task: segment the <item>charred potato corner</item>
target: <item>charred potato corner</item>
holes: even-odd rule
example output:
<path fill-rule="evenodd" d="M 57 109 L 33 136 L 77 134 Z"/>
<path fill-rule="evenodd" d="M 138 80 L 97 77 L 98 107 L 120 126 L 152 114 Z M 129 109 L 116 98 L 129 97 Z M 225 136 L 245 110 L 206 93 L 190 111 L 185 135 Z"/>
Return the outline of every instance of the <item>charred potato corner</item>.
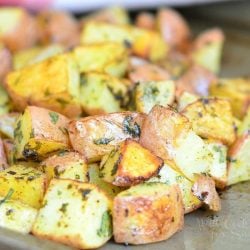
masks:
<path fill-rule="evenodd" d="M 217 212 L 221 207 L 218 191 L 240 182 L 250 180 L 250 78 L 221 78 L 217 75 L 220 68 L 220 60 L 225 37 L 221 29 L 206 30 L 194 38 L 188 24 L 180 14 L 171 9 L 161 9 L 155 14 L 139 13 L 133 24 L 125 9 L 117 7 L 103 10 L 77 19 L 68 13 L 51 11 L 33 15 L 21 8 L 0 8 L 0 218 L 0 226 L 25 234 L 31 234 L 42 239 L 47 239 L 81 249 L 97 249 L 113 238 L 116 243 L 139 245 L 166 240 L 184 227 L 184 214 L 190 213 L 201 207 Z"/>

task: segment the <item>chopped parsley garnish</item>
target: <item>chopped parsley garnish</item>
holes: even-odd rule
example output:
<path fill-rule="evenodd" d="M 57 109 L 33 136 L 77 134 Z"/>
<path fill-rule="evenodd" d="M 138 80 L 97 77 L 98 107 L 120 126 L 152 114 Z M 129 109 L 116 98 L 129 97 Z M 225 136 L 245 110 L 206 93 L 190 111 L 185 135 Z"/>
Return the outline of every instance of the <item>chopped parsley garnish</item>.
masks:
<path fill-rule="evenodd" d="M 59 118 L 59 115 L 57 113 L 53 112 L 49 112 L 50 119 L 53 124 L 56 124 Z"/>

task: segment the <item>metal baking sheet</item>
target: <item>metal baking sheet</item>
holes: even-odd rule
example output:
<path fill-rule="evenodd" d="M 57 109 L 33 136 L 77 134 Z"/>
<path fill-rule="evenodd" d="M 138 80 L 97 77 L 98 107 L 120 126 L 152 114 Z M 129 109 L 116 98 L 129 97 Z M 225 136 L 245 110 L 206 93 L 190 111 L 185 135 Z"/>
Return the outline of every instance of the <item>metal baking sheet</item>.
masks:
<path fill-rule="evenodd" d="M 213 213 L 203 210 L 199 210 L 185 216 L 185 225 L 183 230 L 164 242 L 138 246 L 127 246 L 115 244 L 111 241 L 100 249 L 107 250 L 176 250 L 214 250 L 225 249 L 230 250 L 245 249 L 249 249 L 250 243 L 250 182 L 246 182 L 234 186 L 221 194 L 222 203 L 222 210 L 218 213 Z M 222 70 L 221 75 L 224 77 L 229 76 L 229 77 L 245 75 L 250 75 L 250 1 L 237 1 L 232 3 L 213 5 L 191 8 L 181 9 L 182 13 L 187 17 L 191 24 L 194 33 L 203 29 L 218 26 L 224 29 L 227 38 L 223 57 Z M 0 228 L 0 250 L 60 250 L 73 249 L 57 243 L 36 238 L 31 235 L 23 235 Z"/>

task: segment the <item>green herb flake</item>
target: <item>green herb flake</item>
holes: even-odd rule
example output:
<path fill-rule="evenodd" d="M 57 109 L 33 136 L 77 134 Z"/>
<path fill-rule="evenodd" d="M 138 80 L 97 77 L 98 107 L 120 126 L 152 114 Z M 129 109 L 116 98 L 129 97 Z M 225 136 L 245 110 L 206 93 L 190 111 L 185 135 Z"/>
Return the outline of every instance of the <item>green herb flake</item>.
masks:
<path fill-rule="evenodd" d="M 94 144 L 99 145 L 106 145 L 110 143 L 110 142 L 114 140 L 114 138 L 113 137 L 109 138 L 102 137 L 104 138 L 95 139 L 93 140 Z"/>
<path fill-rule="evenodd" d="M 128 134 L 134 138 L 137 137 L 139 137 L 141 132 L 140 127 L 135 121 L 133 124 L 133 118 L 130 116 L 126 116 L 123 122 L 123 132 L 127 134 Z"/>
<path fill-rule="evenodd" d="M 221 147 L 216 145 L 214 145 L 213 148 L 214 151 L 219 153 L 219 163 L 224 163 L 225 161 L 225 157 L 224 152 L 223 152 Z"/>
<path fill-rule="evenodd" d="M 97 231 L 97 235 L 100 237 L 108 237 L 112 235 L 112 221 L 111 212 L 109 211 L 105 211 L 102 216 L 101 224 L 99 229 Z"/>
<path fill-rule="evenodd" d="M 65 213 L 67 209 L 67 206 L 70 204 L 66 203 L 63 203 L 60 209 L 59 210 L 60 212 Z"/>
<path fill-rule="evenodd" d="M 10 199 L 14 192 L 14 189 L 10 188 L 6 196 L 1 200 L 0 201 L 0 206 L 4 203 Z"/>
<path fill-rule="evenodd" d="M 59 115 L 57 113 L 53 112 L 49 112 L 50 119 L 53 124 L 56 124 L 59 118 Z"/>
<path fill-rule="evenodd" d="M 20 143 L 22 142 L 23 136 L 21 129 L 21 120 L 19 120 L 16 125 L 15 129 L 14 130 L 14 137 L 17 142 Z"/>

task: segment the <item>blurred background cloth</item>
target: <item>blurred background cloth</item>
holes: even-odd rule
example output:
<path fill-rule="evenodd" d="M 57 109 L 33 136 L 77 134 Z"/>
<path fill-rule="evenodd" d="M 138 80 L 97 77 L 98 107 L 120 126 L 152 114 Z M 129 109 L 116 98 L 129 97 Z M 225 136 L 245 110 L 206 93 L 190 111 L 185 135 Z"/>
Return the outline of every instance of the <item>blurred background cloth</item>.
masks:
<path fill-rule="evenodd" d="M 30 9 L 35 10 L 48 9 L 46 8 L 64 10 L 75 12 L 81 12 L 94 10 L 99 9 L 105 7 L 117 5 L 125 7 L 131 9 L 149 8 L 153 8 L 163 6 L 185 6 L 197 4 L 202 4 L 216 2 L 220 2 L 231 1 L 229 0 L 0 0 L 0 5 L 16 5 L 23 6 Z"/>

